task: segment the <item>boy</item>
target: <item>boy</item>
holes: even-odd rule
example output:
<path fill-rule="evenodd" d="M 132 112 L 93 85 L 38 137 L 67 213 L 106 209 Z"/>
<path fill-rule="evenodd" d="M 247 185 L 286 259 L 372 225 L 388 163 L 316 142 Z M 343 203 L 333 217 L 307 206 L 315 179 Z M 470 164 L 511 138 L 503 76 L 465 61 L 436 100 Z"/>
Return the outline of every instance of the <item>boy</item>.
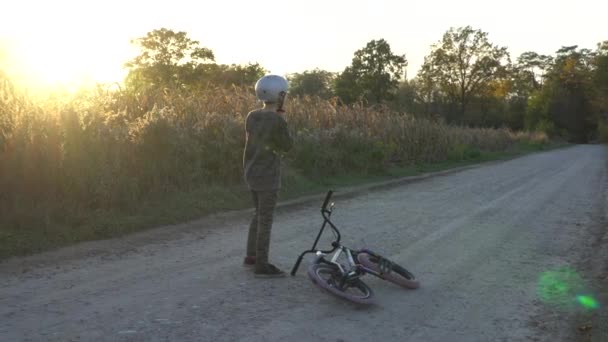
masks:
<path fill-rule="evenodd" d="M 268 262 L 270 235 L 273 219 L 274 209 L 276 205 L 278 192 L 281 186 L 281 155 L 291 149 L 293 143 L 284 117 L 283 102 L 288 89 L 288 84 L 285 78 L 275 75 L 268 75 L 263 77 L 255 84 L 256 97 L 264 103 L 264 107 L 249 113 L 246 119 L 246 141 L 243 158 L 244 178 L 251 192 L 255 211 L 249 229 L 247 245 L 247 253 L 244 261 L 245 265 L 255 265 L 255 277 L 284 277 L 285 273 Z"/>

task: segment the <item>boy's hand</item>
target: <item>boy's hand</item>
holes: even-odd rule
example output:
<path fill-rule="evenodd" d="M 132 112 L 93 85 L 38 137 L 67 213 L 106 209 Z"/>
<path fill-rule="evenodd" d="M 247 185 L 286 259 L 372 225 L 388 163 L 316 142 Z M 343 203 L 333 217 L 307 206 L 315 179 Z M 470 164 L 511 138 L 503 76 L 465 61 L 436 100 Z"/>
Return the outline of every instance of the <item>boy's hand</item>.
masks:
<path fill-rule="evenodd" d="M 285 112 L 283 108 L 284 103 L 286 94 L 287 93 L 283 91 L 279 93 L 279 97 L 278 104 L 277 113 L 283 113 Z"/>

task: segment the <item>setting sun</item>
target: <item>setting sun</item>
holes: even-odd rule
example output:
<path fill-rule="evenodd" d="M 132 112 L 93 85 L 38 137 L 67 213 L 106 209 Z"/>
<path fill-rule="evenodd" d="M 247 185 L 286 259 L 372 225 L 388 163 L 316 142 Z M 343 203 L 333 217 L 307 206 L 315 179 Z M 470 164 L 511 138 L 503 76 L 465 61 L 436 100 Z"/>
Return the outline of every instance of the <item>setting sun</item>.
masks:
<path fill-rule="evenodd" d="M 3 18 L 0 22 L 0 67 L 23 83 L 38 87 L 61 84 L 72 87 L 93 82 L 120 82 L 126 73 L 123 64 L 134 55 L 130 40 L 141 37 L 155 29 L 164 28 L 187 32 L 189 36 L 214 52 L 216 63 L 231 64 L 259 63 L 273 73 L 286 74 L 318 68 L 339 73 L 350 64 L 354 52 L 372 39 L 386 38 L 395 53 L 407 55 L 407 76 L 415 77 L 431 45 L 437 42 L 448 28 L 468 25 L 489 32 L 492 42 L 509 48 L 513 58 L 526 50 L 551 55 L 563 45 L 573 44 L 592 49 L 605 38 L 604 14 L 607 5 L 595 0 L 585 0 L 586 5 L 562 6 L 559 2 L 515 0 L 500 9 L 501 16 L 479 0 L 468 0 L 458 4 L 448 1 L 436 1 L 409 3 L 386 0 L 345 2 L 341 1 L 331 2 L 316 0 L 286 3 L 273 0 L 262 4 L 239 0 L 193 3 L 180 0 L 169 4 L 155 0 L 127 2 L 116 0 L 82 2 L 73 0 L 44 1 L 36 0 L 17 1 L 3 5 Z M 8 48 L 12 63 L 8 66 L 2 60 L 3 38 L 15 42 Z M 266 13 L 270 8 L 277 12 L 269 25 Z M 272 31 L 261 31 L 262 27 L 272 27 Z M 517 18 L 517 25 L 513 25 L 513 18 Z M 260 27 L 256 19 L 265 23 Z"/>
<path fill-rule="evenodd" d="M 44 39 L 35 41 L 30 39 L 22 39 L 21 41 L 10 44 L 11 50 L 6 53 L 2 64 L 6 64 L 8 74 L 21 85 L 33 90 L 42 90 L 52 88 L 57 88 L 69 91 L 73 91 L 83 86 L 88 86 L 100 82 L 121 82 L 126 72 L 120 67 L 127 55 L 128 51 L 117 51 L 113 49 L 96 48 L 68 40 L 61 41 Z"/>

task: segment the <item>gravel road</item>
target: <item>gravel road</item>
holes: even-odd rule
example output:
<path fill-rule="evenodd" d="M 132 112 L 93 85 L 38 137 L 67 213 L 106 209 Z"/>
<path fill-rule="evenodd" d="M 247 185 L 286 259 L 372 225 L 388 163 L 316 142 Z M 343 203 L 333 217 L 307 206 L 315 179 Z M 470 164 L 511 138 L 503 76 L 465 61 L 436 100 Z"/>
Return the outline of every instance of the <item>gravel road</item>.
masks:
<path fill-rule="evenodd" d="M 306 260 L 296 276 L 279 279 L 257 279 L 242 263 L 249 212 L 227 213 L 176 226 L 163 227 L 119 239 L 86 243 L 26 258 L 11 259 L 0 264 L 0 341 L 417 341 L 571 341 L 577 333 L 566 319 L 584 308 L 574 303 L 579 290 L 593 296 L 593 287 L 580 269 L 591 248 L 598 248 L 597 235 L 604 227 L 607 154 L 606 147 L 586 144 L 527 156 L 503 162 L 493 163 L 450 174 L 336 198 L 333 219 L 341 229 L 345 246 L 374 248 L 414 272 L 422 284 L 418 290 L 406 290 L 373 277 L 365 278 L 376 294 L 376 304 L 367 308 L 348 303 L 316 288 L 305 275 Z M 310 246 L 322 220 L 318 209 L 323 198 L 322 193 L 313 200 L 277 210 L 271 245 L 271 259 L 287 272 L 299 253 Z M 542 288 L 543 275 L 566 271 L 581 275 L 575 290 Z M 568 298 L 560 304 L 555 290 Z"/>

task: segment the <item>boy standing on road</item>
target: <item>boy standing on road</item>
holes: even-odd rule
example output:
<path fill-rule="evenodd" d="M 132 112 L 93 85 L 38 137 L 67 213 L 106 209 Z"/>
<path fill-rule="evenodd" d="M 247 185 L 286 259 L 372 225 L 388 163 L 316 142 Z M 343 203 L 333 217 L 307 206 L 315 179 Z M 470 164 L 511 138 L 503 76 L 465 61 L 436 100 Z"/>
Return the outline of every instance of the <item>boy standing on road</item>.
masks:
<path fill-rule="evenodd" d="M 246 141 L 243 158 L 244 177 L 252 196 L 255 212 L 250 225 L 248 236 L 246 256 L 244 261 L 244 265 L 255 265 L 255 277 L 284 277 L 286 274 L 268 261 L 271 230 L 278 192 L 281 186 L 281 155 L 290 150 L 293 143 L 284 117 L 283 102 L 288 89 L 288 83 L 285 78 L 275 75 L 268 75 L 263 77 L 255 84 L 256 97 L 264 103 L 264 107 L 253 111 L 248 114 L 246 120 Z"/>

